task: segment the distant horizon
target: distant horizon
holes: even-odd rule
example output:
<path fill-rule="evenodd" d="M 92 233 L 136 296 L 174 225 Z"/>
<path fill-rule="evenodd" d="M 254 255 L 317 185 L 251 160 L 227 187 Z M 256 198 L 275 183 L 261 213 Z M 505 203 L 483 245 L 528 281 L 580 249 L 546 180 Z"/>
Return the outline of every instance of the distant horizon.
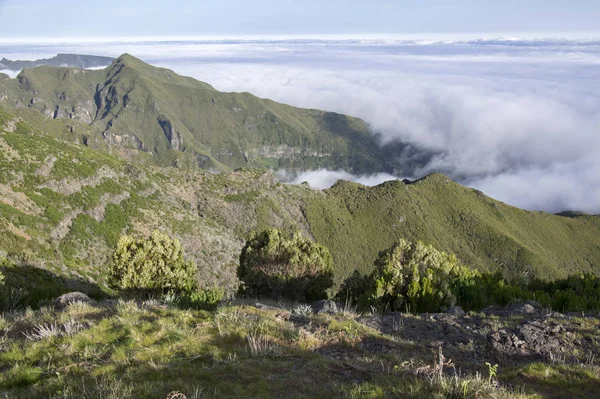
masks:
<path fill-rule="evenodd" d="M 229 40 L 252 41 L 264 41 L 317 40 L 384 40 L 407 41 L 432 40 L 442 41 L 449 40 L 461 41 L 482 39 L 487 40 L 501 39 L 508 40 L 557 39 L 577 40 L 594 39 L 600 39 L 600 31 L 518 31 L 480 32 L 433 32 L 382 34 L 383 33 L 323 34 L 233 34 L 228 35 L 216 34 L 192 35 L 121 35 L 99 36 L 92 35 L 62 36 L 38 36 L 0 37 L 0 44 L 33 44 L 37 43 L 50 44 L 73 43 L 146 42 L 191 41 L 224 41 Z"/>

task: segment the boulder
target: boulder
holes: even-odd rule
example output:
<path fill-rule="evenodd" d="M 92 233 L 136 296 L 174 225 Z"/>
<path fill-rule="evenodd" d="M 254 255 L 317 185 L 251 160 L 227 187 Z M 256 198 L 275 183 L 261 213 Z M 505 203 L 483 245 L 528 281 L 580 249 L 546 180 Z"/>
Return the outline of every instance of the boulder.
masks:
<path fill-rule="evenodd" d="M 507 310 L 513 313 L 530 314 L 536 313 L 541 309 L 537 309 L 531 304 L 526 302 L 524 303 L 518 303 L 512 304 L 507 307 Z"/>
<path fill-rule="evenodd" d="M 450 308 L 444 313 L 460 317 L 464 317 L 466 313 L 465 312 L 460 306 L 454 306 Z"/>
<path fill-rule="evenodd" d="M 258 303 L 258 302 L 254 304 L 255 307 L 262 310 L 280 310 L 280 308 L 279 308 L 261 303 Z"/>
<path fill-rule="evenodd" d="M 66 308 L 70 304 L 79 302 L 88 303 L 94 302 L 89 296 L 81 292 L 69 292 L 71 293 L 64 294 L 57 298 L 54 302 L 54 307 L 58 310 Z"/>
<path fill-rule="evenodd" d="M 539 303 L 539 302 L 532 300 L 528 300 L 524 303 L 527 304 L 533 307 L 537 310 L 540 311 L 544 310 L 544 306 Z"/>
<path fill-rule="evenodd" d="M 330 300 L 321 300 L 311 303 L 311 307 L 316 314 L 323 313 L 333 314 L 338 313 L 338 308 L 335 302 Z"/>

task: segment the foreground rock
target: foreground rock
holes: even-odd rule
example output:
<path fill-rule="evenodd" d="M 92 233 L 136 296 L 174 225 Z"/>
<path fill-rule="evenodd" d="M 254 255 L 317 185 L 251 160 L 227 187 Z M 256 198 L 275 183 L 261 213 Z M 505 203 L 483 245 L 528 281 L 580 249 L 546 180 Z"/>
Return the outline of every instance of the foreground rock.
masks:
<path fill-rule="evenodd" d="M 54 308 L 57 310 L 61 310 L 73 303 L 83 302 L 84 303 L 93 303 L 94 301 L 87 295 L 81 292 L 73 292 L 64 294 L 57 298 L 54 302 Z"/>
<path fill-rule="evenodd" d="M 335 302 L 330 300 L 321 300 L 314 302 L 310 305 L 314 313 L 318 314 L 323 313 L 334 314 L 338 313 L 338 308 Z"/>
<path fill-rule="evenodd" d="M 460 317 L 464 317 L 466 313 L 465 312 L 460 306 L 454 306 L 450 308 L 444 313 Z"/>
<path fill-rule="evenodd" d="M 600 329 L 600 318 L 566 315 L 546 310 L 540 305 L 532 301 L 501 307 L 488 308 L 480 313 L 463 314 L 460 308 L 453 308 L 444 313 L 414 315 L 398 313 L 360 317 L 360 322 L 385 334 L 389 334 L 397 339 L 396 343 L 373 339 L 368 342 L 364 341 L 361 345 L 367 345 L 370 350 L 378 349 L 391 353 L 397 352 L 399 356 L 417 350 L 423 353 L 436 350 L 441 347 L 446 358 L 452 359 L 455 365 L 465 370 L 475 370 L 486 361 L 497 363 L 501 366 L 512 366 L 537 361 L 558 361 L 579 364 L 589 358 L 600 357 L 600 341 L 597 333 Z"/>

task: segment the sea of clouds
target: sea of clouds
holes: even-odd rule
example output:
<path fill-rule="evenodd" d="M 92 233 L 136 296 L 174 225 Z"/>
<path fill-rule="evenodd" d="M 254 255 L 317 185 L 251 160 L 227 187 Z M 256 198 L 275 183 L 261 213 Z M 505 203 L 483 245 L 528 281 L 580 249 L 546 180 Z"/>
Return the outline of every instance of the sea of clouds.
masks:
<path fill-rule="evenodd" d="M 155 65 L 166 67 L 206 82 L 223 91 L 243 91 L 298 106 L 330 110 L 363 118 L 381 135 L 383 144 L 399 139 L 435 154 L 427 164 L 420 165 L 406 177 L 417 178 L 432 172 L 445 173 L 463 184 L 480 189 L 490 196 L 522 208 L 549 211 L 576 210 L 600 214 L 600 38 L 559 39 L 515 38 L 442 40 L 322 39 L 299 40 L 211 40 L 205 39 L 101 41 L 18 43 L 0 42 L 0 56 L 12 59 L 33 59 L 52 56 L 59 52 L 116 56 L 127 52 Z M 292 177 L 295 182 L 307 181 L 316 188 L 331 186 L 338 177 L 374 185 L 395 177 L 390 175 L 353 176 L 345 172 L 319 170 Z"/>

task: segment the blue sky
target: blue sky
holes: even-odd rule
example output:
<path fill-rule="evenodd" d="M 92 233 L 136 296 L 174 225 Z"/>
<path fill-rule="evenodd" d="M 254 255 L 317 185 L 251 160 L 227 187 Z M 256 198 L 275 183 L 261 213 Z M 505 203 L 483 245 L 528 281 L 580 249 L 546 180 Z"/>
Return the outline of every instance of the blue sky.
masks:
<path fill-rule="evenodd" d="M 230 36 L 263 35 L 390 34 L 492 32 L 496 33 L 561 32 L 599 31 L 600 0 L 506 0 L 502 1 L 462 0 L 423 0 L 419 1 L 389 0 L 239 0 L 199 1 L 184 0 L 170 1 L 146 0 L 120 1 L 110 0 L 89 2 L 78 0 L 0 0 L 0 35 L 5 37 L 76 36 L 98 37 L 117 36 L 164 36 L 213 35 Z"/>

